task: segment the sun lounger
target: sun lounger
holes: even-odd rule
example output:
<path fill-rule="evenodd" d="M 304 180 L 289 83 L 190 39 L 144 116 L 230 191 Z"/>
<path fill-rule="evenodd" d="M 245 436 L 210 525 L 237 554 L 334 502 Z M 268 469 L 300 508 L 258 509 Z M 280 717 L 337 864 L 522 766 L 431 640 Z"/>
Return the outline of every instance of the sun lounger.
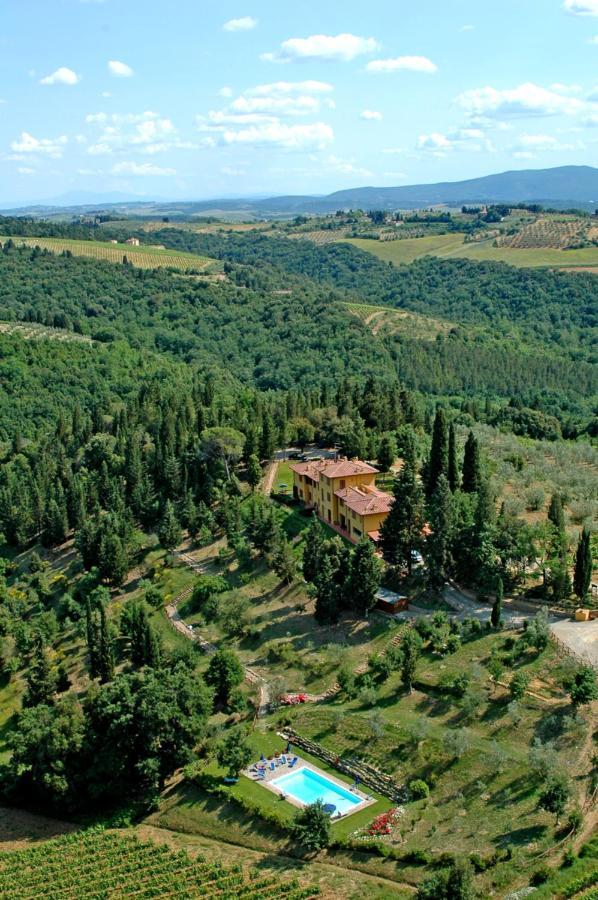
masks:
<path fill-rule="evenodd" d="M 290 763 L 289 762 L 289 767 L 291 768 L 295 766 L 295 765 L 298 761 L 298 757 L 296 755 Z"/>
<path fill-rule="evenodd" d="M 270 767 L 269 767 L 271 771 L 274 771 L 276 767 L 276 765 L 274 761 L 271 761 L 270 763 Z"/>

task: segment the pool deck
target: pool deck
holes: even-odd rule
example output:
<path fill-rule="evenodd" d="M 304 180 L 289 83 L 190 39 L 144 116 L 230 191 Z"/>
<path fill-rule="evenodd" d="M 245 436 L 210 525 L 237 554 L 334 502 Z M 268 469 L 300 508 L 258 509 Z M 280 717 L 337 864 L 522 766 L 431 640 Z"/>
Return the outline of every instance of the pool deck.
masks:
<path fill-rule="evenodd" d="M 292 772 L 296 772 L 302 769 L 308 769 L 337 786 L 359 798 L 360 802 L 355 804 L 349 811 L 342 813 L 338 812 L 330 817 L 334 821 L 346 817 L 375 803 L 375 798 L 316 766 L 303 760 L 297 754 L 297 761 L 292 767 L 288 764 L 295 758 L 296 754 L 282 754 L 279 759 L 285 759 L 286 763 L 281 761 L 272 771 L 270 767 L 271 760 L 267 760 L 264 778 L 257 778 L 257 766 L 264 765 L 263 761 L 259 760 L 243 772 L 242 775 L 261 784 L 267 789 L 276 794 L 283 800 L 298 808 L 304 808 L 305 804 L 296 798 L 280 789 L 274 782 L 279 778 Z"/>

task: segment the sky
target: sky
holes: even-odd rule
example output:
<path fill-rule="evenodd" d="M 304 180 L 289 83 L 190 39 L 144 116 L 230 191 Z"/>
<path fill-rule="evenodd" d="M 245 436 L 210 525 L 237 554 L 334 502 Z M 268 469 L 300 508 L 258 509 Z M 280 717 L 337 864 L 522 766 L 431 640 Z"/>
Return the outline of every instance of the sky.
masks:
<path fill-rule="evenodd" d="M 84 193 L 145 198 L 192 199 L 287 194 L 322 194 L 348 187 L 459 180 L 507 170 L 565 165 L 598 165 L 598 0 L 300 0 L 221 0 L 0 0 L 0 205 L 7 206 Z"/>

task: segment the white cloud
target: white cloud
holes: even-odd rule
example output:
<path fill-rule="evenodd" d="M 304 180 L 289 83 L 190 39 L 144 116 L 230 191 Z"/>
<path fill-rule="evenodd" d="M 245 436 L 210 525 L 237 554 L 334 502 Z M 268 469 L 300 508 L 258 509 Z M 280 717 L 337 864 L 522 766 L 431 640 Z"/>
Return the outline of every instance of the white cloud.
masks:
<path fill-rule="evenodd" d="M 326 82 L 310 80 L 296 82 L 280 81 L 266 84 L 258 85 L 245 91 L 244 93 L 251 96 L 269 96 L 284 95 L 296 93 L 313 93 L 317 94 L 330 92 L 334 90 L 334 86 Z"/>
<path fill-rule="evenodd" d="M 332 155 L 328 157 L 328 163 L 332 168 L 346 176 L 364 178 L 368 178 L 372 176 L 372 172 L 364 168 L 355 165 L 354 160 L 343 159 Z"/>
<path fill-rule="evenodd" d="M 220 173 L 229 177 L 236 177 L 243 176 L 246 174 L 245 170 L 236 167 L 228 166 L 223 166 L 220 171 Z"/>
<path fill-rule="evenodd" d="M 550 90 L 554 91 L 561 94 L 576 95 L 583 93 L 583 89 L 580 85 L 574 84 L 565 84 L 556 82 L 550 85 Z"/>
<path fill-rule="evenodd" d="M 260 113 L 268 115 L 301 115 L 310 114 L 318 111 L 320 107 L 319 101 L 315 98 L 308 95 L 293 97 L 249 97 L 241 96 L 235 99 L 230 105 L 230 110 L 236 113 Z"/>
<path fill-rule="evenodd" d="M 454 150 L 466 150 L 472 152 L 479 152 L 483 150 L 491 152 L 495 149 L 492 144 L 481 129 L 475 128 L 462 128 L 452 131 L 447 134 L 436 132 L 420 135 L 417 142 L 417 148 L 441 157 Z"/>
<path fill-rule="evenodd" d="M 55 158 L 59 158 L 62 156 L 64 147 L 68 142 L 67 136 L 63 135 L 54 139 L 43 138 L 39 139 L 27 132 L 22 132 L 19 139 L 11 142 L 11 149 L 18 154 L 40 154 Z"/>
<path fill-rule="evenodd" d="M 522 134 L 519 138 L 518 144 L 516 148 L 516 152 L 527 152 L 562 151 L 585 150 L 585 144 L 579 140 L 574 143 L 564 143 L 554 136 L 545 134 Z"/>
<path fill-rule="evenodd" d="M 598 16 L 598 0 L 565 0 L 564 5 L 564 9 L 571 14 L 582 16 Z"/>
<path fill-rule="evenodd" d="M 273 145 L 287 149 L 322 148 L 331 142 L 334 136 L 332 128 L 327 124 L 320 122 L 302 125 L 291 125 L 276 121 L 272 121 L 234 130 L 225 128 L 221 133 L 221 139 L 224 144 Z"/>
<path fill-rule="evenodd" d="M 598 35 L 596 35 L 591 38 L 590 37 L 589 43 L 594 45 L 598 45 Z"/>
<path fill-rule="evenodd" d="M 16 172 L 20 175 L 27 176 L 31 176 L 36 174 L 36 170 L 32 168 L 28 167 L 18 167 Z"/>
<path fill-rule="evenodd" d="M 251 30 L 257 26 L 258 20 L 250 16 L 246 16 L 244 17 L 232 19 L 224 23 L 223 30 L 230 32 L 238 32 Z"/>
<path fill-rule="evenodd" d="M 99 132 L 86 151 L 91 155 L 107 155 L 132 146 L 147 154 L 153 154 L 174 149 L 192 149 L 195 145 L 178 138 L 177 130 L 171 120 L 151 110 L 141 113 L 119 114 L 94 113 L 86 116 L 86 122 L 91 125 L 100 126 Z"/>
<path fill-rule="evenodd" d="M 133 76 L 134 72 L 132 68 L 124 62 L 115 60 L 110 60 L 107 65 L 109 73 L 117 77 L 129 77 Z"/>
<path fill-rule="evenodd" d="M 472 115 L 482 115 L 490 117 L 499 116 L 511 117 L 516 116 L 547 116 L 560 114 L 572 115 L 583 111 L 584 105 L 583 101 L 559 92 L 541 87 L 533 83 L 528 82 L 511 89 L 501 90 L 489 86 L 465 91 L 456 98 L 457 105 Z"/>
<path fill-rule="evenodd" d="M 75 85 L 79 82 L 80 78 L 72 69 L 65 67 L 60 67 L 49 75 L 44 77 L 39 81 L 43 85 L 47 85 L 62 84 L 71 86 Z"/>
<path fill-rule="evenodd" d="M 422 56 L 399 56 L 401 57 L 374 60 L 368 63 L 365 70 L 371 73 L 390 73 L 403 70 L 431 74 L 437 72 L 437 67 L 429 58 Z"/>
<path fill-rule="evenodd" d="M 124 161 L 114 165 L 111 171 L 113 175 L 155 176 L 171 176 L 176 174 L 176 169 L 160 167 L 149 163 L 140 163 L 129 161 Z"/>
<path fill-rule="evenodd" d="M 475 26 L 471 24 L 466 24 L 462 26 L 458 29 L 462 32 L 469 32 L 474 30 Z"/>
<path fill-rule="evenodd" d="M 223 86 L 218 92 L 220 96 L 224 98 L 228 98 L 232 97 L 233 93 L 233 91 L 231 87 L 227 86 Z"/>
<path fill-rule="evenodd" d="M 368 109 L 364 109 L 361 113 L 360 117 L 365 120 L 369 120 L 380 121 L 383 119 L 383 114 L 378 111 Z"/>
<path fill-rule="evenodd" d="M 350 61 L 360 55 L 374 52 L 379 46 L 374 38 L 367 38 L 347 33 L 342 33 L 334 36 L 319 34 L 310 36 L 306 38 L 291 38 L 282 42 L 280 49 L 273 53 L 266 53 L 261 55 L 261 59 L 265 61 L 285 63 L 305 60 Z"/>

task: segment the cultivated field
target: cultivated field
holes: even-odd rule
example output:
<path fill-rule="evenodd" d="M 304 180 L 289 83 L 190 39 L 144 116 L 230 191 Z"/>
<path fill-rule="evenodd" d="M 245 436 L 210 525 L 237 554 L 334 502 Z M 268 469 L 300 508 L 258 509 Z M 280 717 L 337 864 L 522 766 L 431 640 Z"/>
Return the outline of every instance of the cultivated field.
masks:
<path fill-rule="evenodd" d="M 6 900 L 32 900 L 44 896 L 66 900 L 78 900 L 85 897 L 120 898 L 136 896 L 157 898 L 176 897 L 194 898 L 225 897 L 230 898 L 243 897 L 247 900 L 266 898 L 297 900 L 314 896 L 310 888 L 301 888 L 297 883 L 263 871 L 246 872 L 238 865 L 225 868 L 217 863 L 206 862 L 200 857 L 193 858 L 184 851 L 174 853 L 166 845 L 140 841 L 134 837 L 104 831 L 92 830 L 58 838 L 28 849 L 0 854 L 0 895 Z"/>
<path fill-rule="evenodd" d="M 498 246 L 520 249 L 545 248 L 566 249 L 584 229 L 584 220 L 573 216 L 560 219 L 548 216 L 541 216 L 535 221 L 525 226 L 514 235 L 504 235 L 497 239 Z"/>
<path fill-rule="evenodd" d="M 11 334 L 15 334 L 24 339 L 33 340 L 47 339 L 59 341 L 91 343 L 91 338 L 88 336 L 58 328 L 51 327 L 35 323 L 28 323 L 0 322 L 0 333 Z"/>
<path fill-rule="evenodd" d="M 433 341 L 439 333 L 446 334 L 451 330 L 452 323 L 421 315 L 405 310 L 362 304 L 347 303 L 346 306 L 350 312 L 358 317 L 363 323 L 369 327 L 374 335 L 391 335 L 404 333 L 413 338 Z"/>
<path fill-rule="evenodd" d="M 215 262 L 207 257 L 149 246 L 135 246 L 105 242 L 33 237 L 16 237 L 0 236 L 0 244 L 10 239 L 17 245 L 37 246 L 59 254 L 67 251 L 76 256 L 83 256 L 121 264 L 125 256 L 134 267 L 149 268 L 170 267 L 179 269 L 205 270 Z"/>
<path fill-rule="evenodd" d="M 407 264 L 425 256 L 434 256 L 442 258 L 467 258 L 473 260 L 488 260 L 507 263 L 519 267 L 543 267 L 569 268 L 598 266 L 598 247 L 567 251 L 548 248 L 537 248 L 521 249 L 506 247 L 495 247 L 491 241 L 485 241 L 465 243 L 463 234 L 448 234 L 430 237 L 392 241 L 382 241 L 363 239 L 350 239 L 346 241 L 361 249 L 372 253 L 382 260 L 396 264 Z"/>

